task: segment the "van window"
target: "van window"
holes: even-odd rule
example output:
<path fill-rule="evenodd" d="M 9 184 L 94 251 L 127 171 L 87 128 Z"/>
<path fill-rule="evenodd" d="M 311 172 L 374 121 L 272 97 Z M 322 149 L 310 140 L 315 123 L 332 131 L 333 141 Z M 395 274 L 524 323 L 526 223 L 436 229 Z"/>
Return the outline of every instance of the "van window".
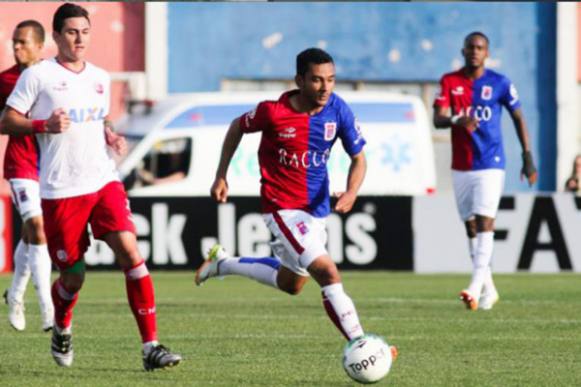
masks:
<path fill-rule="evenodd" d="M 157 141 L 151 148 L 136 167 L 126 178 L 124 182 L 125 188 L 128 190 L 139 187 L 172 183 L 183 179 L 187 176 L 191 160 L 192 144 L 191 138 L 187 137 L 175 138 Z"/>

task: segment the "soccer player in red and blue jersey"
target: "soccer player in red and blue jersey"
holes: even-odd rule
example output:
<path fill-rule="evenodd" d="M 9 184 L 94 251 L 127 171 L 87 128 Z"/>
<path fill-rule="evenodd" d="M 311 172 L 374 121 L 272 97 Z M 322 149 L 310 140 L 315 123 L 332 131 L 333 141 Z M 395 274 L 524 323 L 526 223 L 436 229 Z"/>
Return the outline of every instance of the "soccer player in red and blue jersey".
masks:
<path fill-rule="evenodd" d="M 245 276 L 293 295 L 299 294 L 310 275 L 321 285 L 324 308 L 331 319 L 348 341 L 364 335 L 353 301 L 344 291 L 339 272 L 325 247 L 327 237 L 325 225 L 330 209 L 327 163 L 332 146 L 339 139 L 351 159 L 346 192 L 339 194 L 334 210 L 341 214 L 351 210 L 365 175 L 366 161 L 363 149 L 365 142 L 351 109 L 333 90 L 335 83 L 335 67 L 332 57 L 322 49 L 310 48 L 297 55 L 297 74 L 294 78 L 299 89 L 286 92 L 276 101 L 262 101 L 256 108 L 233 121 L 224 141 L 219 165 L 211 191 L 212 197 L 218 202 L 225 202 L 228 194 L 227 169 L 244 133 L 263 132 L 258 154 L 261 174 L 261 194 L 263 218 L 275 238 L 272 247 L 275 257 L 261 258 L 230 258 L 220 245 L 215 245 L 195 275 L 198 286 L 211 277 L 235 274 Z"/>
<path fill-rule="evenodd" d="M 466 36 L 462 51 L 465 61 L 464 67 L 457 71 L 443 75 L 440 83 L 441 89 L 434 103 L 434 116 L 433 121 L 436 128 L 451 128 L 452 144 L 452 174 L 454 190 L 459 213 L 466 227 L 473 264 L 473 273 L 469 287 L 460 293 L 460 298 L 470 310 L 482 309 L 489 310 L 500 299 L 492 278 L 491 263 L 493 249 L 494 223 L 504 184 L 505 172 L 505 157 L 501 129 L 501 111 L 504 106 L 511 115 L 522 149 L 523 166 L 521 172 L 521 177 L 526 177 L 530 186 L 536 182 L 537 174 L 531 153 L 528 132 L 521 108 L 521 104 L 515 87 L 507 77 L 484 67 L 485 61 L 488 56 L 489 40 L 486 35 L 480 32 L 473 32 Z"/>

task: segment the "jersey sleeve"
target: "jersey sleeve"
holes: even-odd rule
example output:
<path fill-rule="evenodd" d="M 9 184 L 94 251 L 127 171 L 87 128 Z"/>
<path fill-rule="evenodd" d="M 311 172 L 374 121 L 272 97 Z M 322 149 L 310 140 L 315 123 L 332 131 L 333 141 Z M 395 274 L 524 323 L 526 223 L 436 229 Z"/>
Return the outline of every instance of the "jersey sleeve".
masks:
<path fill-rule="evenodd" d="M 446 76 L 443 76 L 440 81 L 440 87 L 435 97 L 433 106 L 436 107 L 446 108 L 450 107 L 450 89 L 449 82 Z"/>
<path fill-rule="evenodd" d="M 351 109 L 345 103 L 341 109 L 340 126 L 338 134 L 340 138 L 344 149 L 351 157 L 361 152 L 366 142 L 364 138 L 359 125 Z"/>
<path fill-rule="evenodd" d="M 12 92 L 6 102 L 6 106 L 9 106 L 22 114 L 26 114 L 30 111 L 36 100 L 40 89 L 40 81 L 30 69 L 26 69 L 20 76 Z"/>
<path fill-rule="evenodd" d="M 503 83 L 504 88 L 503 89 L 503 93 L 500 99 L 501 104 L 507 109 L 511 112 L 515 111 L 521 107 L 519 96 L 516 88 L 512 82 L 508 78 L 504 78 Z"/>
<path fill-rule="evenodd" d="M 240 116 L 240 127 L 243 133 L 249 133 L 261 131 L 265 130 L 268 126 L 270 122 L 270 110 L 268 102 L 260 102 L 254 109 Z"/>

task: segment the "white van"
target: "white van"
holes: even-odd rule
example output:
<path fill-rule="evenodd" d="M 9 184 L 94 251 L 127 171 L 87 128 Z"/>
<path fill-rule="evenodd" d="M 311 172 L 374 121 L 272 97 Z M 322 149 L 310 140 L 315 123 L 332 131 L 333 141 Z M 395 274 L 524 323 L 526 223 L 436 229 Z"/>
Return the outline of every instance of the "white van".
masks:
<path fill-rule="evenodd" d="M 120 124 L 121 133 L 127 137 L 131 148 L 128 154 L 119 164 L 120 173 L 130 196 L 150 197 L 169 196 L 207 196 L 218 164 L 223 139 L 231 121 L 242 114 L 254 108 L 259 101 L 278 98 L 282 92 L 263 92 L 240 92 L 198 93 L 174 95 L 147 108 L 140 113 L 131 115 Z M 349 92 L 339 91 L 339 95 L 350 105 L 357 118 L 367 142 L 365 149 L 368 162 L 367 176 L 360 192 L 361 195 L 422 195 L 434 192 L 436 185 L 435 163 L 429 122 L 424 104 L 418 97 L 378 92 Z M 259 196 L 259 173 L 257 154 L 260 137 L 258 133 L 244 136 L 230 166 L 228 177 L 231 196 Z M 344 190 L 350 160 L 338 144 L 332 152 L 328 165 L 332 192 Z"/>

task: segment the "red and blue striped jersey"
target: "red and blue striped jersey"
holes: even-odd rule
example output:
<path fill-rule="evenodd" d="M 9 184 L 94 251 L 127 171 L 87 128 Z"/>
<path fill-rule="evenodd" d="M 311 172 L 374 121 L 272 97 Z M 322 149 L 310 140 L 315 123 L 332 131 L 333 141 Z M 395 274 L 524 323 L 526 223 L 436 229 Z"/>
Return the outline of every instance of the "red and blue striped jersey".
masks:
<path fill-rule="evenodd" d="M 462 69 L 461 70 L 443 75 L 440 83 L 441 89 L 435 100 L 434 106 L 445 108 L 451 107 L 452 115 L 467 115 L 477 118 L 478 126 L 476 130 L 472 132 L 463 127 L 453 125 L 451 133 L 452 137 L 452 169 L 464 171 L 468 170 L 505 169 L 505 158 L 501 128 L 501 119 L 502 105 L 511 112 L 520 108 L 521 104 L 515 87 L 507 77 L 494 71 L 487 69 L 480 78 L 473 80 L 466 77 Z"/>
<path fill-rule="evenodd" d="M 253 110 L 240 116 L 240 128 L 245 133 L 262 131 L 262 136 L 258 153 L 261 176 L 261 189 L 262 209 L 263 213 L 271 213 L 281 209 L 296 209 L 305 211 L 316 217 L 324 217 L 330 213 L 329 192 L 329 182 L 327 164 L 331 149 L 337 139 L 341 140 L 344 149 L 351 156 L 357 155 L 362 151 L 365 141 L 349 106 L 333 92 L 325 106 L 319 113 L 312 115 L 296 111 L 290 104 L 289 98 L 299 90 L 294 90 L 282 94 L 278 101 L 263 101 Z"/>

